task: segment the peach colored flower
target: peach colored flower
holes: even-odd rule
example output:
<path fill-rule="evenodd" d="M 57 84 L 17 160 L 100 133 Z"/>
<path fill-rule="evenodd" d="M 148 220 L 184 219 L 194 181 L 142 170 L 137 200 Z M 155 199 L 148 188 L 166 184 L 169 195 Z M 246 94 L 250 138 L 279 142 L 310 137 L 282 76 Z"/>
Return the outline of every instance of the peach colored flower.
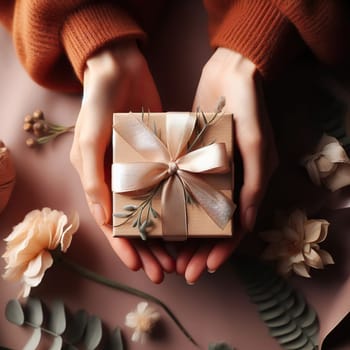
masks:
<path fill-rule="evenodd" d="M 3 276 L 4 279 L 15 281 L 21 281 L 23 285 L 20 296 L 26 297 L 29 295 L 31 288 L 40 284 L 45 272 L 53 264 L 53 259 L 49 251 L 54 250 L 60 245 L 61 251 L 65 252 L 70 246 L 73 234 L 77 231 L 79 224 L 79 218 L 76 212 L 72 217 L 70 221 L 63 212 L 44 207 L 42 210 L 33 210 L 26 215 L 23 221 L 14 227 L 12 232 L 5 240 L 7 244 L 5 253 L 2 256 L 5 260 L 7 264 Z"/>
<path fill-rule="evenodd" d="M 313 183 L 318 186 L 323 185 L 329 189 L 334 191 L 345 186 L 350 185 L 350 160 L 345 151 L 336 138 L 327 135 L 323 135 L 314 154 L 308 155 L 303 158 L 302 163 L 305 167 Z"/>
<path fill-rule="evenodd" d="M 277 262 L 277 269 L 280 274 L 288 276 L 292 271 L 298 275 L 305 277 L 310 277 L 310 267 L 321 269 L 328 264 L 334 264 L 333 258 L 327 251 L 320 249 L 319 244 L 327 238 L 329 222 L 322 219 L 308 219 L 303 211 L 299 210 L 295 210 L 282 225 L 280 229 L 266 231 L 261 233 L 261 238 L 269 244 L 261 255 L 264 260 L 272 260 Z"/>
<path fill-rule="evenodd" d="M 144 343 L 146 337 L 151 331 L 154 325 L 160 318 L 160 314 L 153 309 L 153 308 L 149 306 L 147 302 L 140 302 L 137 306 L 136 310 L 127 314 L 125 321 L 126 326 L 134 329 L 131 340 L 135 342 L 139 342 Z"/>

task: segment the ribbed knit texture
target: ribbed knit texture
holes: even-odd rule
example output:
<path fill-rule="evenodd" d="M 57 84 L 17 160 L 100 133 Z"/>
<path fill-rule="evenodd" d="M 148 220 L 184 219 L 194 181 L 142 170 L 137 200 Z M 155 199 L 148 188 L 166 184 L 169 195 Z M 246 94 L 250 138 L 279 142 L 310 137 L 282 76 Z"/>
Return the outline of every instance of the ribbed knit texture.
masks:
<path fill-rule="evenodd" d="M 38 84 L 52 89 L 64 91 L 81 91 L 81 83 L 86 60 L 94 51 L 102 48 L 119 39 L 132 38 L 144 40 L 145 34 L 132 18 L 112 1 L 67 0 L 61 1 L 33 0 L 16 1 L 14 9 L 9 8 L 8 13 L 2 12 L 0 18 L 9 19 L 13 14 L 12 27 L 12 33 L 17 53 L 22 63 L 30 75 Z"/>
<path fill-rule="evenodd" d="M 152 7 L 152 0 L 65 0 L 60 1 L 38 0 L 0 0 L 0 20 L 12 33 L 16 49 L 21 62 L 34 80 L 44 86 L 54 89 L 69 91 L 80 89 L 86 60 L 97 51 L 116 41 L 131 38 L 144 41 L 146 35 L 139 25 L 137 20 L 154 20 L 153 13 L 158 6 Z M 323 63 L 349 70 L 350 52 L 350 20 L 348 0 L 204 0 L 209 20 L 210 41 L 213 47 L 221 46 L 238 51 L 255 63 L 262 74 L 266 77 L 272 77 L 287 67 L 300 55 L 309 50 Z M 181 38 L 169 38 L 169 40 L 181 40 Z"/>
<path fill-rule="evenodd" d="M 296 0 L 292 1 L 278 0 L 276 4 L 284 15 L 290 19 L 290 20 L 298 30 L 303 40 L 319 60 L 330 65 L 337 65 L 347 63 L 349 64 L 350 54 L 350 2 L 347 0 L 342 1 L 332 0 L 315 0 L 317 1 Z"/>
<path fill-rule="evenodd" d="M 260 72 L 265 76 L 274 76 L 283 70 L 308 48 L 320 62 L 335 66 L 350 61 L 350 15 L 344 1 L 340 0 L 210 0 L 204 0 L 209 16 L 209 24 L 210 42 L 213 47 L 226 47 L 238 51 L 255 63 Z"/>
<path fill-rule="evenodd" d="M 210 29 L 212 32 L 211 45 L 215 47 L 226 47 L 234 50 L 240 53 L 254 62 L 260 72 L 265 76 L 273 75 L 280 71 L 296 57 L 304 48 L 303 44 L 297 32 L 294 27 L 286 17 L 270 1 L 264 0 L 240 0 L 234 2 L 226 12 L 221 20 L 217 18 L 218 23 L 212 22 Z M 217 5 L 217 0 L 205 1 L 209 12 Z"/>
<path fill-rule="evenodd" d="M 65 21 L 61 32 L 61 36 L 64 47 L 78 77 L 82 82 L 86 60 L 95 52 L 103 46 L 107 45 L 114 41 L 122 39 L 140 39 L 145 40 L 146 36 L 134 21 L 121 9 L 108 4 L 103 5 L 95 4 L 83 8 L 79 11 L 73 13 Z"/>

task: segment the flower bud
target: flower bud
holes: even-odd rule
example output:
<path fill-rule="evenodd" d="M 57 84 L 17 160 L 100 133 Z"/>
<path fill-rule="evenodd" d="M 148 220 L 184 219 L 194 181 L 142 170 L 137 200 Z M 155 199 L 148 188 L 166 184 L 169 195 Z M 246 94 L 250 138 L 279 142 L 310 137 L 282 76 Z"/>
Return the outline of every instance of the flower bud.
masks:
<path fill-rule="evenodd" d="M 32 131 L 33 127 L 32 123 L 28 122 L 24 122 L 23 127 L 24 130 L 30 132 L 28 131 Z"/>
<path fill-rule="evenodd" d="M 37 110 L 33 112 L 33 119 L 36 120 L 42 120 L 44 119 L 44 115 L 42 111 L 41 110 Z"/>
<path fill-rule="evenodd" d="M 32 123 L 33 121 L 33 116 L 29 114 L 27 114 L 24 118 L 24 122 L 27 123 Z"/>
<path fill-rule="evenodd" d="M 26 145 L 29 147 L 34 147 L 36 144 L 37 146 L 37 144 L 36 140 L 32 138 L 28 138 L 26 141 Z"/>

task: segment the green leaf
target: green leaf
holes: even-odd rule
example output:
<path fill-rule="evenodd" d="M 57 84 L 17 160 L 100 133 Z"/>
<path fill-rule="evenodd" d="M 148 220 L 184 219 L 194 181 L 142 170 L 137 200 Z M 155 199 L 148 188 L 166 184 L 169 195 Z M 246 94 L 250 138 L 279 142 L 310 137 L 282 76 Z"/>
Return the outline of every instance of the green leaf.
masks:
<path fill-rule="evenodd" d="M 250 297 L 252 302 L 256 305 L 261 318 L 269 329 L 271 336 L 277 340 L 283 349 L 290 350 L 314 350 L 318 349 L 318 342 L 319 324 L 317 314 L 306 302 L 303 296 L 289 285 L 286 280 L 276 274 L 276 272 L 268 265 L 253 258 L 237 258 L 234 265 L 238 275 L 246 287 L 247 292 Z"/>
<path fill-rule="evenodd" d="M 64 303 L 60 300 L 57 300 L 52 303 L 51 308 L 51 314 L 49 320 L 48 329 L 57 335 L 60 335 L 65 331 L 66 327 L 66 319 Z"/>
<path fill-rule="evenodd" d="M 121 329 L 120 328 L 116 328 L 111 334 L 110 339 L 104 350 L 124 350 L 124 347 L 122 338 Z"/>
<path fill-rule="evenodd" d="M 160 217 L 159 213 L 152 207 L 150 207 L 151 211 L 151 213 L 154 219 L 155 218 L 156 219 Z"/>
<path fill-rule="evenodd" d="M 135 205 L 126 205 L 122 208 L 125 210 L 131 212 L 135 211 L 138 207 Z"/>
<path fill-rule="evenodd" d="M 234 350 L 234 348 L 225 343 L 211 343 L 213 344 L 209 344 L 208 350 Z"/>
<path fill-rule="evenodd" d="M 57 336 L 55 337 L 54 337 L 51 347 L 50 346 L 49 350 L 60 350 L 62 349 L 63 341 L 61 336 Z"/>
<path fill-rule="evenodd" d="M 26 322 L 30 323 L 31 326 L 39 327 L 42 325 L 44 316 L 43 315 L 43 310 L 41 301 L 39 299 L 30 297 L 27 301 L 25 309 L 26 313 Z"/>
<path fill-rule="evenodd" d="M 13 299 L 8 302 L 6 306 L 5 313 L 6 318 L 8 321 L 13 323 L 19 326 L 23 325 L 25 319 L 24 318 L 24 313 L 21 305 L 17 299 Z"/>
<path fill-rule="evenodd" d="M 79 342 L 82 338 L 84 334 L 85 329 L 87 325 L 88 319 L 88 313 L 84 310 L 80 310 L 73 316 L 72 321 L 67 324 L 66 338 L 69 343 L 75 344 Z"/>
<path fill-rule="evenodd" d="M 113 215 L 118 218 L 127 218 L 131 216 L 133 214 L 128 212 L 122 213 L 124 212 L 117 212 L 119 213 L 114 213 Z"/>
<path fill-rule="evenodd" d="M 34 329 L 33 333 L 31 337 L 27 343 L 24 347 L 23 350 L 35 350 L 39 344 L 41 339 L 41 328 L 34 328 Z"/>
<path fill-rule="evenodd" d="M 94 316 L 91 316 L 88 321 L 84 339 L 84 343 L 86 347 L 87 350 L 94 350 L 99 344 L 101 340 L 102 336 L 102 326 L 101 321 L 98 317 Z"/>

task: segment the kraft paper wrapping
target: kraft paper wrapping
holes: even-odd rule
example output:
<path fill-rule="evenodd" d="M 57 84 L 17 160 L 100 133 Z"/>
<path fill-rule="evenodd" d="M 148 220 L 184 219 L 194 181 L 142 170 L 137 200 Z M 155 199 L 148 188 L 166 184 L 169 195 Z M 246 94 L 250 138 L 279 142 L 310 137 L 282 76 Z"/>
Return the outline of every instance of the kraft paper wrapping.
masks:
<path fill-rule="evenodd" d="M 233 201 L 233 125 L 233 116 L 230 114 L 223 114 L 218 117 L 213 124 L 208 127 L 203 135 L 200 142 L 195 145 L 194 150 L 214 143 L 224 143 L 226 147 L 230 167 L 230 171 L 225 174 L 199 174 L 200 178 L 222 193 Z M 233 232 L 233 221 L 232 217 L 223 229 L 217 226 L 200 205 L 193 203 L 187 203 L 187 233 L 188 237 L 231 237 Z M 141 162 L 145 159 L 131 147 L 113 128 L 113 163 L 120 162 Z M 141 113 L 132 113 L 135 116 L 156 133 L 163 143 L 166 143 L 165 137 L 166 133 L 165 126 L 166 113 L 145 113 L 143 117 Z M 116 227 L 119 224 L 126 220 L 113 216 L 113 232 L 114 236 L 133 237 L 140 237 L 138 229 L 132 226 L 133 220 Z M 138 205 L 141 201 L 133 196 L 113 192 L 113 213 L 122 212 L 125 205 Z M 163 237 L 161 218 L 153 219 L 154 223 L 147 235 L 148 237 L 159 238 Z M 160 192 L 159 190 L 153 201 L 152 205 L 155 210 L 162 215 Z M 130 117 L 131 113 L 118 113 L 114 115 L 114 126 L 118 118 L 126 118 Z M 203 121 L 200 115 L 197 119 L 200 129 L 203 125 Z M 210 113 L 206 113 L 207 121 L 214 115 Z"/>

